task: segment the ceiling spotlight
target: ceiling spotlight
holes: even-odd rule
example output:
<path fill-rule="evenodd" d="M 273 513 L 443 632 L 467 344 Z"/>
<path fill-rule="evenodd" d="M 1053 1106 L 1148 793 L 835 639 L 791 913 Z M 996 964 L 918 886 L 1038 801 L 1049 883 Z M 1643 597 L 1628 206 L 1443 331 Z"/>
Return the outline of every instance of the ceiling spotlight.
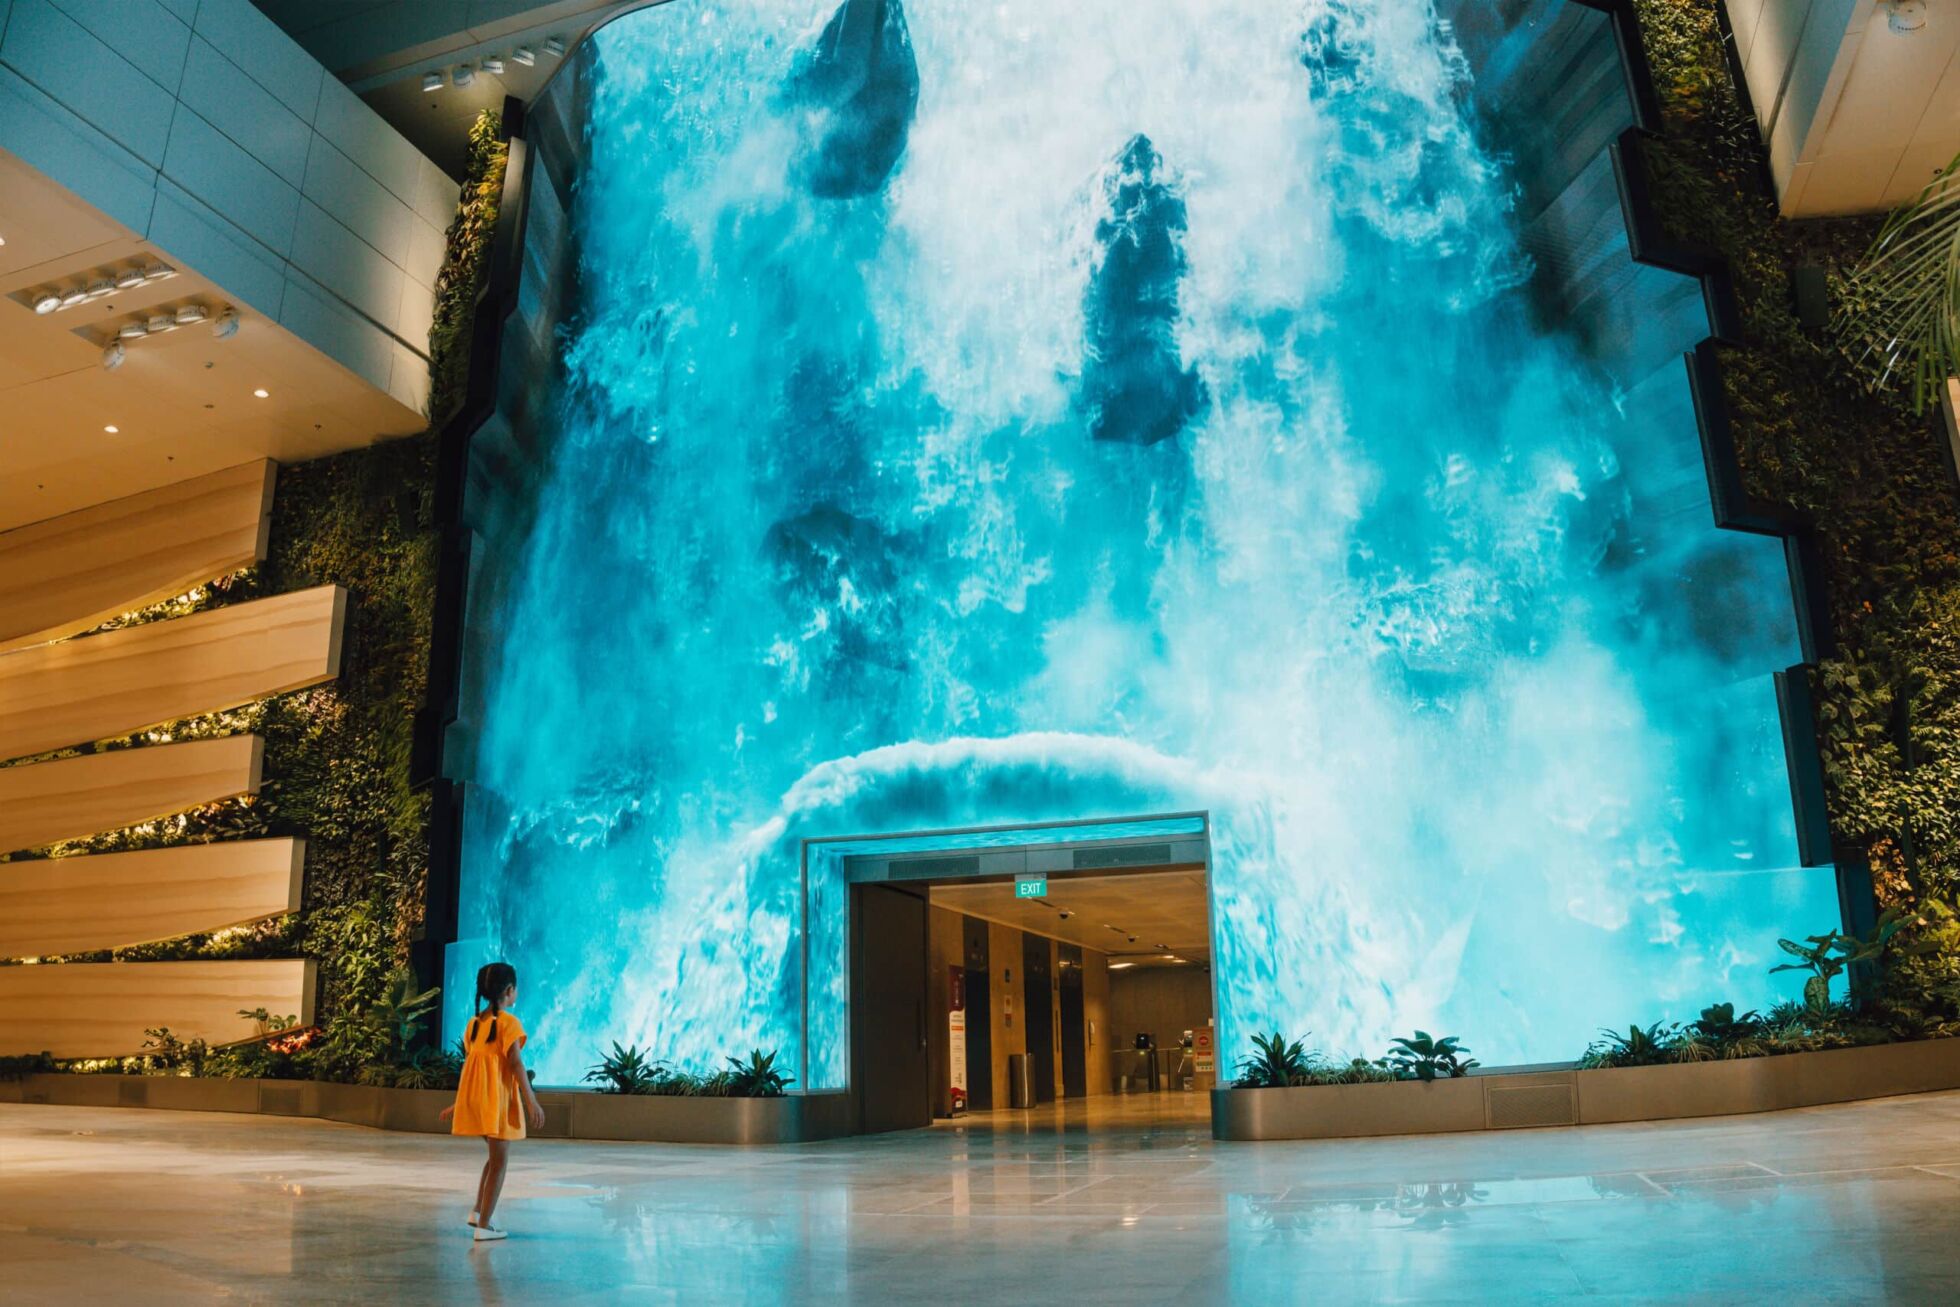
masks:
<path fill-rule="evenodd" d="M 521 46 L 514 49 L 511 56 L 512 60 L 521 66 L 528 67 L 535 66 L 536 56 L 533 50 L 525 46 Z"/>
<path fill-rule="evenodd" d="M 440 90 L 444 84 L 443 75 L 439 72 L 430 72 L 425 74 L 422 80 L 422 91 L 427 92 L 434 92 Z"/>
<path fill-rule="evenodd" d="M 240 320 L 236 310 L 227 308 L 212 321 L 213 335 L 219 339 L 227 339 L 235 335 L 238 331 Z"/>
<path fill-rule="evenodd" d="M 144 277 L 146 281 L 156 281 L 170 278 L 176 275 L 176 269 L 168 264 L 158 263 L 150 265 L 144 269 Z"/>
<path fill-rule="evenodd" d="M 124 271 L 116 277 L 115 284 L 118 289 L 129 290 L 141 285 L 146 279 L 144 271 L 141 267 L 134 267 Z"/>
<path fill-rule="evenodd" d="M 459 64 L 453 69 L 451 79 L 454 86 L 459 89 L 469 86 L 474 81 L 474 69 L 472 65 L 466 64 Z"/>
<path fill-rule="evenodd" d="M 104 350 L 101 356 L 101 365 L 105 371 L 112 371 L 120 367 L 125 359 L 126 353 L 123 345 L 119 342 L 112 342 Z"/>
<path fill-rule="evenodd" d="M 146 324 L 141 321 L 132 321 L 122 326 L 117 334 L 119 338 L 125 340 L 139 339 L 147 335 L 148 330 Z"/>
<path fill-rule="evenodd" d="M 484 58 L 482 65 L 483 71 L 492 75 L 501 75 L 505 70 L 505 63 L 503 57 L 499 55 L 491 55 Z"/>
<path fill-rule="evenodd" d="M 114 424 L 104 426 L 103 431 L 108 434 L 119 434 L 119 428 Z"/>
<path fill-rule="evenodd" d="M 86 292 L 89 299 L 101 298 L 113 293 L 116 287 L 113 282 L 107 279 L 100 279 L 90 284 Z"/>
<path fill-rule="evenodd" d="M 208 310 L 202 305 L 193 304 L 183 306 L 176 310 L 175 317 L 176 324 L 182 326 L 192 325 L 206 320 L 209 315 Z"/>
<path fill-rule="evenodd" d="M 1926 0 L 1888 0 L 1888 26 L 1893 33 L 1905 35 L 1915 34 L 1925 27 L 1927 6 Z"/>
<path fill-rule="evenodd" d="M 263 388 L 258 388 L 253 391 L 254 398 L 264 399 L 269 397 L 269 392 Z"/>
<path fill-rule="evenodd" d="M 552 58 L 562 57 L 565 53 L 566 47 L 562 38 L 554 35 L 546 38 L 542 46 L 545 53 Z"/>
<path fill-rule="evenodd" d="M 37 315 L 46 315 L 59 309 L 62 305 L 62 297 L 53 293 L 48 293 L 35 300 L 32 308 Z"/>
<path fill-rule="evenodd" d="M 78 288 L 68 292 L 61 297 L 59 307 L 64 309 L 73 307 L 87 300 L 87 292 L 85 288 Z"/>
<path fill-rule="evenodd" d="M 177 324 L 171 314 L 158 314 L 150 317 L 146 324 L 147 334 L 161 334 L 174 330 Z"/>

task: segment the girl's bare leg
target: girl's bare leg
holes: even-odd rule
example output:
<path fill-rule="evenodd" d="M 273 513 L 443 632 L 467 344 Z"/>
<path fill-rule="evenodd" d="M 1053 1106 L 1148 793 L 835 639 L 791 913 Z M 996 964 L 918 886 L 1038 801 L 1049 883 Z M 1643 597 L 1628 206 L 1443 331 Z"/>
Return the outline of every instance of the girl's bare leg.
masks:
<path fill-rule="evenodd" d="M 493 1170 L 496 1165 L 496 1145 L 499 1141 L 485 1139 L 486 1144 L 490 1146 L 479 1179 L 479 1184 L 473 1202 L 473 1210 L 476 1215 L 476 1224 L 487 1224 L 485 1213 L 485 1205 L 486 1197 L 489 1193 Z"/>
<path fill-rule="evenodd" d="M 492 1215 L 500 1196 L 506 1171 L 509 1141 L 487 1137 L 485 1141 L 491 1156 L 486 1163 L 482 1188 L 479 1197 L 479 1224 L 484 1227 L 492 1225 Z"/>

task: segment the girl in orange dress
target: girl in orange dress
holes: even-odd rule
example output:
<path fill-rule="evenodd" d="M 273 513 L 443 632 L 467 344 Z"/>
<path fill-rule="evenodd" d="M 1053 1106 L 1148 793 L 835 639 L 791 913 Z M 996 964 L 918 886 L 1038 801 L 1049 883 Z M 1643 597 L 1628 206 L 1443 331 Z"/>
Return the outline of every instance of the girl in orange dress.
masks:
<path fill-rule="evenodd" d="M 505 1239 L 507 1233 L 491 1223 L 505 1175 L 510 1142 L 526 1138 L 526 1118 L 534 1128 L 541 1128 L 545 1117 L 524 1068 L 521 1051 L 527 1037 L 517 1018 L 508 1011 L 517 998 L 517 978 L 513 966 L 497 961 L 480 968 L 477 978 L 477 1007 L 464 1038 L 466 1053 L 455 1104 L 441 1113 L 455 1135 L 482 1136 L 489 1151 L 479 1183 L 476 1205 L 468 1220 L 475 1242 Z"/>

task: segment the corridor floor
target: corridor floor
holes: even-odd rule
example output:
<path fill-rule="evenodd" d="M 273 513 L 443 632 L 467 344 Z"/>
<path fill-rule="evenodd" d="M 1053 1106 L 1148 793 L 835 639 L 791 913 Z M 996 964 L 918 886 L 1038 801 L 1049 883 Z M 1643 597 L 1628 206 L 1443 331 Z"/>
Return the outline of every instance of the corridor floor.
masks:
<path fill-rule="evenodd" d="M 1187 1102 L 1126 1102 L 886 1136 L 765 1150 L 537 1141 L 518 1146 L 502 1212 L 509 1241 L 473 1247 L 462 1223 L 480 1154 L 468 1143 L 319 1122 L 135 1110 L 0 1106 L 0 1299 L 9 1302 L 545 1302 L 557 1307 L 606 1302 L 967 1304 L 1456 1301 L 1956 1302 L 1960 1289 L 1960 1095 L 1943 1093 L 1770 1115 L 1671 1124 L 1320 1143 L 1216 1144 Z"/>

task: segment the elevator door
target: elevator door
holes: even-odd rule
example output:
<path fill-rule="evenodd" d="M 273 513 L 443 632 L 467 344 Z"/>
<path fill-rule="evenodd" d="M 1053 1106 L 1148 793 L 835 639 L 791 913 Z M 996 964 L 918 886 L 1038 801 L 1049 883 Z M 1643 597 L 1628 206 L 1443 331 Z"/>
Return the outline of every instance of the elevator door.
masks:
<path fill-rule="evenodd" d="M 851 1010 L 853 1073 L 861 1131 L 868 1133 L 924 1127 L 932 1123 L 931 1072 L 927 1033 L 928 905 L 923 894 L 884 885 L 860 885 L 854 890 Z"/>
<path fill-rule="evenodd" d="M 1051 987 L 1050 939 L 1025 932 L 1023 939 L 1024 992 L 1027 1054 L 1034 1104 L 1050 1102 L 1056 1098 L 1054 1040 L 1055 1025 Z"/>
<path fill-rule="evenodd" d="M 989 983 L 989 935 L 987 921 L 964 916 L 963 923 L 964 983 L 966 1030 L 968 1103 L 970 1110 L 983 1111 L 994 1107 L 993 1081 L 991 993 Z"/>
<path fill-rule="evenodd" d="M 1057 946 L 1061 969 L 1057 977 L 1063 1093 L 1065 1097 L 1075 1098 L 1087 1095 L 1084 975 L 1081 946 L 1063 943 Z"/>

